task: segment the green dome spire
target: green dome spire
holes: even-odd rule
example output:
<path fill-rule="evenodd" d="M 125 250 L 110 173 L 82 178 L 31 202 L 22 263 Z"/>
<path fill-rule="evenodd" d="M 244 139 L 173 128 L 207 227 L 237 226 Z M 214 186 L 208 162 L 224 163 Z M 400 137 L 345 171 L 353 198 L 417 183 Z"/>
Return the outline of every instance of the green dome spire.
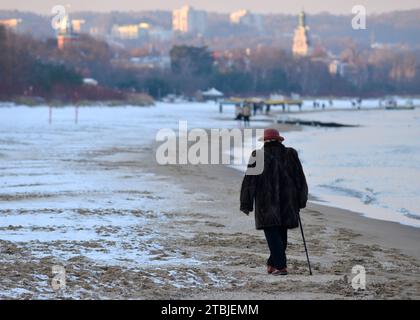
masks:
<path fill-rule="evenodd" d="M 306 15 L 304 11 L 302 10 L 300 14 L 299 15 L 299 25 L 305 27 L 306 25 Z"/>

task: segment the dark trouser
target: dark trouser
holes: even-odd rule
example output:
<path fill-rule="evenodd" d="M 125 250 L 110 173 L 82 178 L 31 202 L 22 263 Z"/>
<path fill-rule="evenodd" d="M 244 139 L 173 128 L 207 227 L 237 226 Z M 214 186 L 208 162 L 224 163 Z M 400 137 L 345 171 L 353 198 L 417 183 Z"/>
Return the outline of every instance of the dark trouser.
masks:
<path fill-rule="evenodd" d="M 244 122 L 245 126 L 249 126 L 250 120 L 250 116 L 244 116 Z"/>
<path fill-rule="evenodd" d="M 278 269 L 282 269 L 287 267 L 286 254 L 285 252 L 287 247 L 287 228 L 283 227 L 269 227 L 264 229 L 264 231 L 268 246 L 270 250 L 270 256 L 266 264 Z"/>

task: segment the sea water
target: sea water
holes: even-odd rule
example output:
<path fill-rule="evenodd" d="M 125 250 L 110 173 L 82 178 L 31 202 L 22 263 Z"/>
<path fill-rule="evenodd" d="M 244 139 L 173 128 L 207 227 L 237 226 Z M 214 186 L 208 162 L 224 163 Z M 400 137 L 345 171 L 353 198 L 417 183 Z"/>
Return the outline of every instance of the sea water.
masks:
<path fill-rule="evenodd" d="M 359 125 L 355 127 L 330 128 L 322 127 L 303 127 L 301 131 L 285 132 L 285 145 L 297 148 L 304 167 L 310 188 L 310 192 L 320 200 L 335 206 L 359 212 L 371 218 L 393 221 L 413 226 L 420 227 L 420 109 L 395 111 L 379 109 L 375 110 L 360 110 L 336 111 L 294 115 L 295 118 L 325 122 L 334 122 L 346 124 Z"/>

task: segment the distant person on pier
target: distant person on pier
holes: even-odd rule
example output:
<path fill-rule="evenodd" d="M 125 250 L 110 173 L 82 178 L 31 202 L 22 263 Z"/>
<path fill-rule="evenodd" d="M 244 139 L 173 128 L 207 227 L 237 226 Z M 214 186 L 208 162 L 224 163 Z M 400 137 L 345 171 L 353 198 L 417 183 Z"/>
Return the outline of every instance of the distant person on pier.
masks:
<path fill-rule="evenodd" d="M 243 113 L 244 125 L 245 127 L 249 127 L 250 125 L 251 110 L 251 106 L 248 104 L 246 104 L 243 108 Z"/>
<path fill-rule="evenodd" d="M 253 103 L 253 114 L 255 117 L 259 108 L 258 104 L 257 103 Z"/>
<path fill-rule="evenodd" d="M 241 106 L 238 104 L 236 104 L 235 107 L 235 120 L 237 120 L 241 121 L 243 117 L 243 112 Z"/>

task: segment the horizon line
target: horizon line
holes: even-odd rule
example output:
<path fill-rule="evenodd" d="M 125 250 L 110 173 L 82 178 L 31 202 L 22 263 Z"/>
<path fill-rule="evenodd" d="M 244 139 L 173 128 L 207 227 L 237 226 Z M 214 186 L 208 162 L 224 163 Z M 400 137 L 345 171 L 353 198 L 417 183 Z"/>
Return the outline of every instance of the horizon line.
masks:
<path fill-rule="evenodd" d="M 147 9 L 125 10 L 101 10 L 96 8 L 91 10 L 69 10 L 69 13 L 84 13 L 84 12 L 105 14 L 109 13 L 124 13 L 159 12 L 172 12 L 177 9 L 163 8 Z M 204 11 L 208 13 L 215 14 L 229 14 L 241 10 L 247 10 L 255 14 L 268 16 L 273 15 L 298 15 L 302 10 L 293 11 L 293 12 L 286 11 L 268 12 L 260 12 L 244 8 L 239 8 L 231 11 L 211 10 L 202 9 L 195 6 L 190 6 L 199 11 Z M 39 11 L 29 9 L 5 8 L 0 8 L 0 12 L 3 11 L 14 11 L 24 13 L 30 13 L 39 15 L 44 16 L 48 16 L 53 15 L 49 12 Z M 420 10 L 420 6 L 415 8 L 409 9 L 402 9 L 368 12 L 367 15 L 379 15 L 393 13 L 403 12 L 416 11 Z M 340 16 L 353 15 L 351 11 L 347 13 L 343 13 L 333 12 L 326 10 L 322 10 L 314 12 L 303 11 L 308 15 L 316 15 L 327 14 L 336 16 Z"/>

